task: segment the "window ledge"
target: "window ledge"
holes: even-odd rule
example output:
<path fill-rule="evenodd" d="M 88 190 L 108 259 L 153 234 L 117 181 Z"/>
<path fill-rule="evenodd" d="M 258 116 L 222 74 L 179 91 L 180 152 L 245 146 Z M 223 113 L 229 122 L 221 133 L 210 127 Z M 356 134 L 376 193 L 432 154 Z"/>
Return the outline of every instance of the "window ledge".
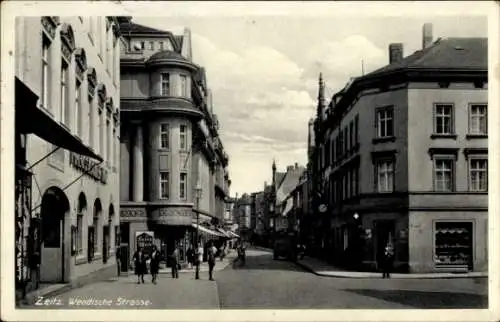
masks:
<path fill-rule="evenodd" d="M 466 135 L 466 139 L 477 139 L 488 138 L 488 135 L 486 134 L 479 134 L 481 133 L 475 134 L 470 133 Z"/>
<path fill-rule="evenodd" d="M 431 135 L 431 139 L 437 139 L 441 138 L 446 139 L 451 139 L 455 140 L 457 139 L 457 135 L 455 134 L 441 134 L 435 133 Z"/>
<path fill-rule="evenodd" d="M 374 144 L 390 142 L 394 142 L 396 139 L 396 137 L 394 136 L 390 136 L 386 137 L 377 137 L 372 139 L 372 143 Z"/>

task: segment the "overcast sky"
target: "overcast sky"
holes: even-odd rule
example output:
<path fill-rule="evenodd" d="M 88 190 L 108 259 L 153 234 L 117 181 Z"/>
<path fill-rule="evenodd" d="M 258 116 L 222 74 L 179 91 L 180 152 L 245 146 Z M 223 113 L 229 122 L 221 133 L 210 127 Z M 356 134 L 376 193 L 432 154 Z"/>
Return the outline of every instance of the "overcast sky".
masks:
<path fill-rule="evenodd" d="M 211 16 L 157 17 L 134 17 L 134 22 L 180 34 L 185 26 L 191 29 L 194 62 L 206 68 L 208 85 L 213 91 L 214 112 L 218 115 L 221 125 L 220 135 L 230 158 L 231 194 L 263 190 L 264 181 L 271 181 L 271 161 L 276 158 L 279 171 L 284 171 L 287 165 L 297 162 L 304 166 L 307 161 L 307 122 L 314 114 L 316 106 L 318 75 L 322 71 L 326 83 L 328 98 L 345 85 L 349 78 L 361 75 L 361 61 L 364 61 L 365 73 L 388 64 L 388 44 L 395 42 L 403 43 L 405 56 L 421 48 L 423 23 L 432 22 L 434 39 L 441 37 L 487 37 L 487 19 L 483 17 L 460 16 L 454 17 L 376 17 L 336 16 L 330 17 L 262 16 L 218 17 Z"/>

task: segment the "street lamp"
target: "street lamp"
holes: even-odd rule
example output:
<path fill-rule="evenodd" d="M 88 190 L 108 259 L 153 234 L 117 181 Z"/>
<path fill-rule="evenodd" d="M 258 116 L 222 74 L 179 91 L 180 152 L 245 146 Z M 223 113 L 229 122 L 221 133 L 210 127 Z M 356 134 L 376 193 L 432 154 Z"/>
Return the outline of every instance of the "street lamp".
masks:
<path fill-rule="evenodd" d="M 358 213 L 354 213 L 353 217 L 356 221 L 357 219 L 358 221 L 359 215 Z"/>
<path fill-rule="evenodd" d="M 200 199 L 202 194 L 202 190 L 201 185 L 199 181 L 198 180 L 195 188 L 196 206 L 196 228 L 195 247 L 198 247 L 199 240 L 199 209 Z"/>

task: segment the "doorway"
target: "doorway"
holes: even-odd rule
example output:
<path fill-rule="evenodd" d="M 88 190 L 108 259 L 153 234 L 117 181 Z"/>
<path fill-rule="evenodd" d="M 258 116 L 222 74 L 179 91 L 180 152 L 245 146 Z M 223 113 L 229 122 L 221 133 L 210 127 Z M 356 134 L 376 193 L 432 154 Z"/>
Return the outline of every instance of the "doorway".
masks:
<path fill-rule="evenodd" d="M 384 258 L 384 254 L 385 248 L 390 239 L 394 243 L 395 231 L 395 220 L 377 220 L 373 222 L 374 230 L 375 257 L 377 263 L 377 267 L 381 267 L 381 264 Z"/>
<path fill-rule="evenodd" d="M 50 282 L 55 283 L 64 281 L 65 270 L 65 257 L 69 255 L 65 253 L 65 245 L 64 241 L 65 231 L 65 217 L 70 208 L 68 199 L 62 190 L 56 187 L 49 187 L 43 195 L 41 207 L 41 235 L 42 244 L 41 248 L 40 273 L 40 282 Z"/>

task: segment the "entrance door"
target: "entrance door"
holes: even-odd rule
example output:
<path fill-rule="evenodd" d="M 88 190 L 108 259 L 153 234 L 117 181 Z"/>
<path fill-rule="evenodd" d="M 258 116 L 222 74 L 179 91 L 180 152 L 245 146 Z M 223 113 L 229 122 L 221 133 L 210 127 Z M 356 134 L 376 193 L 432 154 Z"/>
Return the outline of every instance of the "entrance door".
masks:
<path fill-rule="evenodd" d="M 42 239 L 40 269 L 40 282 L 51 282 L 55 283 L 64 281 L 64 266 L 65 256 L 64 237 L 65 233 L 64 226 L 65 222 L 64 219 L 65 215 L 69 209 L 69 203 L 63 192 L 59 188 L 53 187 L 48 189 L 42 198 L 41 213 Z"/>
<path fill-rule="evenodd" d="M 110 227 L 108 226 L 104 226 L 103 229 L 103 241 L 102 245 L 103 263 L 106 264 L 109 256 L 108 252 L 109 238 L 109 231 Z"/>
<path fill-rule="evenodd" d="M 389 239 L 394 239 L 395 235 L 395 220 L 378 220 L 374 222 L 374 232 L 375 254 L 377 264 L 379 268 L 383 260 L 384 252 Z"/>

